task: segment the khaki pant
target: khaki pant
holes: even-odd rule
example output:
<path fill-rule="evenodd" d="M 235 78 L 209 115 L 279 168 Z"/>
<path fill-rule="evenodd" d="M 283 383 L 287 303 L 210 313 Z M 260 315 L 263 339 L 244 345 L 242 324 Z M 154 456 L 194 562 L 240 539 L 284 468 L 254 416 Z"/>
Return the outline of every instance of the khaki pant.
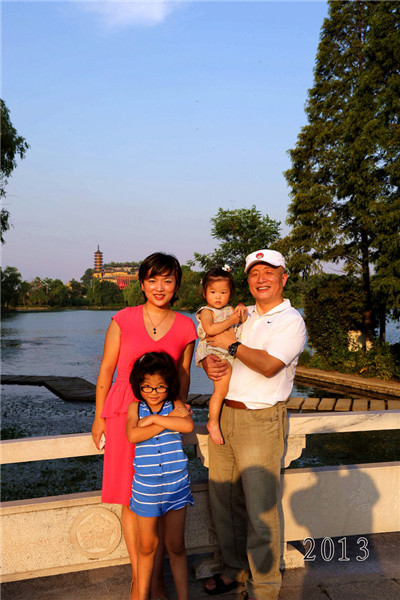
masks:
<path fill-rule="evenodd" d="M 284 439 L 286 431 L 286 405 L 282 403 L 262 410 L 244 410 L 223 406 L 221 417 L 221 428 L 225 443 L 220 446 L 209 440 L 209 482 L 210 498 L 213 520 L 225 567 L 224 573 L 228 578 L 245 581 L 249 596 L 258 600 L 274 600 L 278 598 L 281 583 L 280 566 L 280 526 L 278 509 L 281 460 L 284 449 Z"/>

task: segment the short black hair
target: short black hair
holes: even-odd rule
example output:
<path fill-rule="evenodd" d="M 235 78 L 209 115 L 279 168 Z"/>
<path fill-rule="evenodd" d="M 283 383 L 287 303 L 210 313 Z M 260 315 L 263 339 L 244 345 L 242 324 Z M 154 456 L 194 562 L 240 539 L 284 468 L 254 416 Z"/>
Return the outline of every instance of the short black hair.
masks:
<path fill-rule="evenodd" d="M 146 257 L 139 267 L 138 277 L 141 284 L 143 284 L 144 280 L 158 275 L 174 275 L 176 279 L 176 283 L 175 294 L 171 301 L 171 305 L 176 299 L 176 293 L 180 286 L 182 278 L 182 270 L 178 260 L 174 255 L 170 255 L 162 252 L 157 252 Z"/>
<path fill-rule="evenodd" d="M 177 399 L 180 391 L 180 382 L 176 365 L 171 356 L 165 352 L 150 352 L 144 354 L 135 361 L 129 379 L 134 396 L 139 400 L 143 400 L 140 389 L 146 375 L 150 375 L 159 374 L 164 380 L 168 388 L 168 394 L 166 399 L 173 401 Z"/>
<path fill-rule="evenodd" d="M 234 293 L 235 289 L 235 284 L 231 273 L 220 266 L 215 266 L 217 267 L 213 267 L 207 271 L 202 280 L 203 294 L 205 293 L 207 288 L 211 283 L 213 281 L 224 279 L 228 280 L 230 288 L 230 297 L 232 297 Z"/>

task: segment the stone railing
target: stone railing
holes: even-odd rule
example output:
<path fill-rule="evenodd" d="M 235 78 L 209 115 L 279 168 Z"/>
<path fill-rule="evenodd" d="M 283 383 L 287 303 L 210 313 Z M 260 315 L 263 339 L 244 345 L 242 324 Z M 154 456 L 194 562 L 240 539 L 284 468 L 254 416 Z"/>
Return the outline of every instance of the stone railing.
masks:
<path fill-rule="evenodd" d="M 312 538 L 323 538 L 395 531 L 400 531 L 400 466 L 398 462 L 294 469 L 288 468 L 291 462 L 300 456 L 306 442 L 306 435 L 381 430 L 400 429 L 400 410 L 360 412 L 289 414 L 287 446 L 284 459 L 282 508 L 284 517 L 283 539 L 287 542 Z M 1 506 L 2 558 L 2 581 L 10 581 L 60 573 L 84 570 L 129 562 L 121 531 L 119 506 L 101 504 L 100 491 L 7 502 Z M 2 464 L 93 455 L 98 454 L 89 433 L 2 441 L 0 445 Z M 216 551 L 218 547 L 211 529 L 207 483 L 193 481 L 192 488 L 196 504 L 189 508 L 186 529 L 186 545 L 189 554 Z M 207 467 L 208 457 L 206 427 L 196 423 L 194 432 L 184 436 L 184 443 L 195 445 L 197 453 Z M 302 554 L 285 546 L 283 556 L 286 567 L 302 565 Z"/>

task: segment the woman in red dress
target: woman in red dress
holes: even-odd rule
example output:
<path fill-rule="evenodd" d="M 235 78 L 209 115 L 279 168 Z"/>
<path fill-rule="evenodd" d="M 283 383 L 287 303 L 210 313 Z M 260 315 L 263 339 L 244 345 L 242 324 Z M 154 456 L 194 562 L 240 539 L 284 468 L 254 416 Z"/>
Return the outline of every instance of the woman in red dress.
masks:
<path fill-rule="evenodd" d="M 190 367 L 196 336 L 195 326 L 191 319 L 171 310 L 170 306 L 173 302 L 181 281 L 182 271 L 176 257 L 156 252 L 145 259 L 139 268 L 139 281 L 146 300 L 143 305 L 125 308 L 114 315 L 106 334 L 103 357 L 97 382 L 95 415 L 92 431 L 93 439 L 98 449 L 103 432 L 105 436 L 102 501 L 106 503 L 122 504 L 121 523 L 132 567 L 132 582 L 136 580 L 138 538 L 137 533 L 136 516 L 129 508 L 133 471 L 134 445 L 128 442 L 126 436 L 126 417 L 129 404 L 138 400 L 134 397 L 129 381 L 129 376 L 136 359 L 147 352 L 164 351 L 171 355 L 177 366 L 180 380 L 180 400 L 186 401 L 190 380 Z M 166 596 L 162 579 L 162 552 L 152 580 L 152 598 Z M 132 584 L 131 600 L 135 598 L 135 590 Z M 114 384 L 112 380 L 117 368 L 117 374 Z"/>

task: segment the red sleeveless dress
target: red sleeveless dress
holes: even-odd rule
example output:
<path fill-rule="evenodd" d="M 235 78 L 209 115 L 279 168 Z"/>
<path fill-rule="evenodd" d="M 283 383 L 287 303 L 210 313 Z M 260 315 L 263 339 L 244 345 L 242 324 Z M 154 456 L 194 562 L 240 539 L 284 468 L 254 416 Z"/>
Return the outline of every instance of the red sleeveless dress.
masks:
<path fill-rule="evenodd" d="M 129 505 L 133 473 L 134 444 L 129 443 L 126 436 L 126 416 L 129 404 L 134 401 L 138 401 L 133 394 L 129 381 L 129 377 L 134 363 L 138 357 L 147 352 L 162 351 L 169 353 L 177 365 L 186 346 L 197 338 L 195 325 L 191 319 L 176 312 L 174 321 L 169 330 L 161 339 L 156 341 L 150 338 L 145 328 L 143 316 L 143 305 L 135 307 L 129 307 L 122 310 L 112 317 L 121 330 L 120 350 L 117 363 L 117 376 L 108 393 L 101 416 L 106 419 L 106 438 L 103 473 L 102 502 Z"/>

